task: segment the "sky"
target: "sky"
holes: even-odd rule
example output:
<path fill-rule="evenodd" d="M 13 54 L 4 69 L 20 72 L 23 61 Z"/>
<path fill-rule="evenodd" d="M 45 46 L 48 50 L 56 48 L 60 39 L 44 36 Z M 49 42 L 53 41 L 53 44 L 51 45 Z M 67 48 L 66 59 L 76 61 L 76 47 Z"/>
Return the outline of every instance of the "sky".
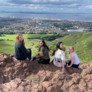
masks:
<path fill-rule="evenodd" d="M 28 12 L 43 13 L 92 13 L 92 0 L 0 0 L 0 12 Z"/>

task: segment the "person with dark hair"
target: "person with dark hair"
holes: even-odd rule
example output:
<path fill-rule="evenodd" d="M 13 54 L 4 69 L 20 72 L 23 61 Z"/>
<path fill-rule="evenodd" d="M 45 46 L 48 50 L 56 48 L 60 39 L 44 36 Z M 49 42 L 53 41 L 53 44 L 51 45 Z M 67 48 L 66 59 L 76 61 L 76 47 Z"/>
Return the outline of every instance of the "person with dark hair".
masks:
<path fill-rule="evenodd" d="M 33 61 L 36 60 L 39 62 L 37 63 L 45 64 L 49 64 L 50 63 L 50 59 L 49 52 L 50 50 L 48 46 L 47 46 L 45 41 L 43 40 L 41 40 L 40 43 L 39 51 L 37 56 L 33 58 Z"/>
<path fill-rule="evenodd" d="M 56 49 L 54 50 L 53 55 L 54 59 L 53 60 L 53 64 L 58 67 L 63 67 L 64 69 L 65 61 L 65 51 L 64 53 L 65 49 L 63 42 L 58 42 L 57 46 L 56 44 Z"/>
<path fill-rule="evenodd" d="M 70 47 L 69 50 L 69 59 L 66 63 L 67 67 L 69 67 L 78 68 L 80 64 L 80 61 L 78 56 L 74 50 L 74 47 Z"/>
<path fill-rule="evenodd" d="M 15 58 L 19 60 L 26 60 L 28 58 L 30 61 L 31 59 L 31 49 L 26 49 L 23 36 L 21 35 L 23 34 L 18 33 L 16 36 L 15 50 Z"/>

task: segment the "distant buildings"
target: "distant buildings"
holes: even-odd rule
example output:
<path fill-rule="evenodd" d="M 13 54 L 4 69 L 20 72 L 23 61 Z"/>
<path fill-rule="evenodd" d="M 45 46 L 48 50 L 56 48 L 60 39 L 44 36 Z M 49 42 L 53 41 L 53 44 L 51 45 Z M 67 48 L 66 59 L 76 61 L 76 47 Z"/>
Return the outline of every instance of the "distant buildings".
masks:
<path fill-rule="evenodd" d="M 0 18 L 0 27 L 1 25 L 0 29 L 0 33 L 15 33 L 19 32 L 24 33 L 54 33 L 69 32 L 82 32 L 86 30 L 86 31 L 88 30 L 92 30 L 92 22 L 83 22 L 75 21 L 71 21 L 61 20 L 63 21 L 59 20 L 49 20 L 33 19 L 27 19 L 29 18 L 25 19 L 9 18 L 7 18 L 3 19 L 5 18 Z"/>

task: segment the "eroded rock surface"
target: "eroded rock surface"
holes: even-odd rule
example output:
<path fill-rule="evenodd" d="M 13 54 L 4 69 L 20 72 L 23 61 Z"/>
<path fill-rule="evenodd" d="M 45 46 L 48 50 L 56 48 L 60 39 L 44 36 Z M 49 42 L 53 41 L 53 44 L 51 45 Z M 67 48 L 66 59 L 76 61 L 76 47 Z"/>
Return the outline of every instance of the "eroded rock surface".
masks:
<path fill-rule="evenodd" d="M 92 92 L 92 64 L 82 64 L 79 69 L 68 68 L 64 71 L 63 72 L 61 68 L 58 68 L 51 64 L 49 65 L 43 65 L 36 63 L 38 62 L 28 61 L 16 61 L 9 55 L 1 55 L 0 58 L 1 58 L 0 65 L 0 92 Z"/>

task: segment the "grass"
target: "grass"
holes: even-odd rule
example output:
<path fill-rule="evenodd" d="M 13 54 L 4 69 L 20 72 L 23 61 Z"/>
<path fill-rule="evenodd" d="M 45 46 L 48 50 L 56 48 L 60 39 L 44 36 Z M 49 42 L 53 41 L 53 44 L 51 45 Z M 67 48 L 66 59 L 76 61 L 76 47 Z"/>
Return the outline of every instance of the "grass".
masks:
<path fill-rule="evenodd" d="M 72 46 L 74 46 L 75 50 L 78 54 L 80 58 L 80 59 L 83 63 L 87 62 L 92 61 L 92 33 L 90 32 L 86 32 L 88 33 L 80 33 L 70 34 L 67 36 L 66 36 L 62 39 L 60 38 L 55 40 L 54 43 L 59 41 L 63 41 L 64 43 L 67 47 Z"/>
<path fill-rule="evenodd" d="M 48 45 L 50 48 L 50 54 L 51 54 L 56 45 L 56 43 L 60 41 L 64 42 L 66 49 L 66 55 L 68 58 L 68 53 L 67 53 L 69 45 L 70 46 L 74 46 L 76 52 L 77 52 L 82 63 L 88 62 L 92 61 L 92 33 L 90 32 L 87 32 L 83 33 L 71 33 L 67 35 L 66 34 L 63 38 L 61 37 L 57 37 L 57 39 L 48 41 L 48 40 L 46 41 Z M 53 34 L 23 34 L 23 35 L 25 39 L 25 43 L 27 44 L 25 44 L 27 48 L 31 48 L 32 50 L 33 56 L 35 56 L 37 54 L 38 50 L 39 43 L 39 39 L 36 38 L 38 38 L 42 39 L 42 38 L 46 39 L 45 38 L 47 39 L 49 37 L 51 38 L 52 36 L 52 38 L 57 36 L 59 35 Z M 0 52 L 11 54 L 14 53 L 15 36 L 14 34 L 10 35 L 11 34 L 2 34 L 4 35 L 0 35 L 0 41 L 1 39 L 0 44 Z"/>
<path fill-rule="evenodd" d="M 12 41 L 0 41 L 0 52 L 1 52 L 5 53 L 10 54 L 14 53 L 14 42 Z"/>
<path fill-rule="evenodd" d="M 33 56 L 37 54 L 39 44 L 39 40 L 37 39 L 47 39 L 48 37 L 53 38 L 51 37 L 56 37 L 56 34 L 23 34 L 23 35 L 25 39 L 25 43 L 27 44 L 25 44 L 27 48 L 31 48 L 33 52 L 32 51 L 33 55 Z M 15 39 L 15 34 L 4 34 L 0 35 L 0 52 L 11 54 L 14 53 L 14 49 Z"/>

